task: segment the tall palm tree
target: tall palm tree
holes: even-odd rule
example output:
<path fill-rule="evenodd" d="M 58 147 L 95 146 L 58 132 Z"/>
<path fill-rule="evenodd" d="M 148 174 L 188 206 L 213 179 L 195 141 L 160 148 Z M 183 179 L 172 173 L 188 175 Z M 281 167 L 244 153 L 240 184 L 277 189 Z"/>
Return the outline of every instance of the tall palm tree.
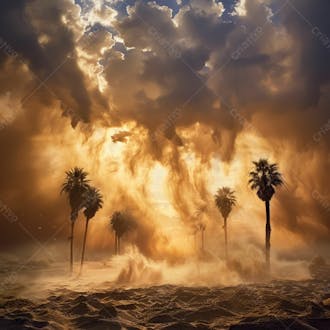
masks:
<path fill-rule="evenodd" d="M 232 207 L 236 205 L 236 201 L 235 192 L 228 187 L 223 187 L 219 189 L 218 190 L 215 196 L 215 203 L 221 214 L 224 220 L 224 226 L 223 226 L 225 234 L 225 252 L 226 260 L 228 257 L 228 249 L 227 228 L 227 220 L 232 210 Z"/>
<path fill-rule="evenodd" d="M 87 235 L 89 222 L 95 215 L 97 211 L 101 209 L 103 205 L 103 198 L 100 192 L 97 188 L 92 187 L 88 187 L 90 188 L 85 192 L 84 197 L 84 208 L 85 206 L 84 214 L 86 219 L 85 230 L 84 234 L 83 245 L 81 261 L 81 265 L 80 272 L 82 271 L 84 260 L 86 244 Z"/>
<path fill-rule="evenodd" d="M 276 163 L 270 164 L 267 159 L 260 159 L 258 162 L 254 161 L 254 170 L 249 173 L 250 178 L 249 182 L 251 189 L 257 191 L 257 196 L 265 203 L 266 213 L 266 225 L 265 250 L 267 272 L 271 271 L 270 270 L 270 239 L 271 235 L 270 212 L 270 202 L 272 198 L 275 193 L 275 186 L 281 186 L 283 183 L 282 175 L 278 170 L 278 166 Z"/>
<path fill-rule="evenodd" d="M 66 177 L 61 189 L 61 193 L 66 193 L 68 197 L 71 210 L 71 214 L 70 218 L 71 222 L 71 234 L 69 238 L 70 240 L 70 270 L 72 274 L 73 268 L 73 250 L 74 230 L 74 226 L 78 216 L 79 210 L 83 207 L 84 197 L 85 192 L 88 190 L 89 186 L 87 178 L 88 173 L 81 168 L 76 167 L 66 172 Z"/>
<path fill-rule="evenodd" d="M 114 212 L 110 219 L 110 225 L 115 234 L 115 254 L 120 254 L 120 245 L 121 239 L 123 235 L 134 227 L 134 224 L 132 220 L 123 213 L 121 212 L 115 211 L 117 212 Z"/>

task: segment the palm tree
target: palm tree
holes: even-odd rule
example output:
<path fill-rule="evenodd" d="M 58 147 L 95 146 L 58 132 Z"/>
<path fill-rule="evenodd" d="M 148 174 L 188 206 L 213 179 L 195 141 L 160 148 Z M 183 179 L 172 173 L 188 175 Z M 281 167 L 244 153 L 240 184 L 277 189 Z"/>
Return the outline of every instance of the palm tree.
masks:
<path fill-rule="evenodd" d="M 120 254 L 120 242 L 123 235 L 134 227 L 134 224 L 132 220 L 123 213 L 121 212 L 115 211 L 117 212 L 114 212 L 110 219 L 110 224 L 115 234 L 115 254 Z"/>
<path fill-rule="evenodd" d="M 202 219 L 205 213 L 206 215 L 207 209 L 206 205 L 203 205 L 197 208 L 193 217 L 195 220 L 196 221 L 194 233 L 195 239 L 198 232 L 202 233 L 201 234 L 201 250 L 204 251 L 205 244 L 204 233 L 206 229 L 206 225 L 202 220 Z"/>
<path fill-rule="evenodd" d="M 118 254 L 119 246 L 119 237 L 118 233 L 119 233 L 120 224 L 122 217 L 121 213 L 117 211 L 115 212 L 114 212 L 110 219 L 110 224 L 115 234 L 115 246 L 114 248 L 116 256 Z"/>
<path fill-rule="evenodd" d="M 283 181 L 281 173 L 279 173 L 277 163 L 269 164 L 267 159 L 260 159 L 258 162 L 254 161 L 254 170 L 249 173 L 250 178 L 249 183 L 252 190 L 257 190 L 257 196 L 265 203 L 266 211 L 266 228 L 265 247 L 266 263 L 267 271 L 270 272 L 270 239 L 271 235 L 270 212 L 270 202 L 275 192 L 275 187 L 283 185 Z"/>
<path fill-rule="evenodd" d="M 102 208 L 103 204 L 103 198 L 99 190 L 93 187 L 89 187 L 89 189 L 85 192 L 84 197 L 84 206 L 85 208 L 84 213 L 86 220 L 85 230 L 84 234 L 83 245 L 81 261 L 81 265 L 80 272 L 82 271 L 84 260 L 85 253 L 86 243 L 88 228 L 89 221 L 93 218 L 98 210 Z"/>
<path fill-rule="evenodd" d="M 71 214 L 70 218 L 71 222 L 71 234 L 69 238 L 70 240 L 70 270 L 72 274 L 73 268 L 73 248 L 74 230 L 74 226 L 78 216 L 79 210 L 83 207 L 84 197 L 85 192 L 88 190 L 89 186 L 87 178 L 88 173 L 87 173 L 81 168 L 76 167 L 66 172 L 66 178 L 63 184 L 62 183 L 61 193 L 65 192 L 68 196 L 69 202 L 71 209 Z"/>
<path fill-rule="evenodd" d="M 224 220 L 224 226 L 223 226 L 225 234 L 225 252 L 226 260 L 228 257 L 228 249 L 227 228 L 227 221 L 228 217 L 232 210 L 232 207 L 236 205 L 236 201 L 235 192 L 228 187 L 223 187 L 219 189 L 218 190 L 215 196 L 215 203 L 221 214 Z"/>

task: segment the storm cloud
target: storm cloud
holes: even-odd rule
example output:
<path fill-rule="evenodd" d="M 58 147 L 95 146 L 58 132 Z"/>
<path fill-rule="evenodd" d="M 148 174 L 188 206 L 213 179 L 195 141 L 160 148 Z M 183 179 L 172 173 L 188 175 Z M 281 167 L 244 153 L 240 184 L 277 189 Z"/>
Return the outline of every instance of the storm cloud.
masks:
<path fill-rule="evenodd" d="M 2 157 L 0 172 L 0 199 L 16 216 L 32 236 L 44 242 L 66 220 L 67 206 L 64 197 L 59 197 L 59 189 L 66 167 L 83 164 L 111 202 L 105 211 L 109 216 L 116 205 L 131 209 L 146 239 L 133 235 L 130 239 L 145 255 L 157 258 L 158 246 L 153 251 L 153 242 L 171 240 L 156 227 L 168 216 L 151 209 L 152 202 L 146 184 L 150 177 L 153 166 L 159 164 L 168 170 L 166 189 L 169 202 L 182 226 L 193 228 L 193 211 L 201 205 L 212 203 L 212 194 L 206 177 L 217 161 L 226 168 L 232 166 L 240 159 L 239 177 L 243 188 L 236 187 L 250 203 L 255 196 L 248 196 L 244 171 L 248 172 L 251 161 L 262 156 L 268 156 L 278 162 L 286 180 L 286 187 L 278 193 L 274 203 L 275 225 L 322 249 L 329 241 L 329 208 L 325 207 L 330 199 L 329 184 L 329 130 L 330 52 L 327 40 L 330 36 L 330 3 L 324 0 L 310 1 L 251 0 L 245 2 L 233 1 L 197 0 L 177 2 L 169 1 L 54 1 L 17 1 L 2 1 L 0 5 L 0 96 L 1 112 L 0 149 Z M 8 250 L 31 243 L 31 236 L 1 213 L 2 248 Z M 93 243 L 95 251 L 111 245 L 111 239 L 105 238 Z M 124 145 L 121 161 L 105 157 L 108 148 L 114 154 Z M 177 255 L 175 244 L 170 246 L 164 256 Z M 126 174 L 131 180 L 128 187 L 118 179 Z M 63 230 L 57 238 L 65 243 L 68 234 Z M 102 235 L 103 227 L 95 230 L 95 235 Z"/>

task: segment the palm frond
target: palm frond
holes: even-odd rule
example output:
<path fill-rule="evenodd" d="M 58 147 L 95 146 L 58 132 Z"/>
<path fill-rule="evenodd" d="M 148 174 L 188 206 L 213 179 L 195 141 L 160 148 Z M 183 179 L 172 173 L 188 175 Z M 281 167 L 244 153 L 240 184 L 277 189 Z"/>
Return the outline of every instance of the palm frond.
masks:
<path fill-rule="evenodd" d="M 214 196 L 215 200 L 215 203 L 220 212 L 224 218 L 227 218 L 230 213 L 232 209 L 232 207 L 236 205 L 236 201 L 235 192 L 228 187 L 223 187 L 218 189 L 216 195 Z"/>
<path fill-rule="evenodd" d="M 70 203 L 71 209 L 71 221 L 75 221 L 78 216 L 79 210 L 83 207 L 84 195 L 89 189 L 89 180 L 87 179 L 88 173 L 83 170 L 83 168 L 75 167 L 65 172 L 66 176 L 65 180 L 61 187 L 61 194 L 66 193 L 68 197 Z"/>
<path fill-rule="evenodd" d="M 113 231 L 120 237 L 124 235 L 127 232 L 133 229 L 136 225 L 135 221 L 128 215 L 123 213 L 124 212 L 115 211 L 110 218 L 110 225 Z"/>
<path fill-rule="evenodd" d="M 84 193 L 83 198 L 83 207 L 85 208 L 84 213 L 84 214 L 88 220 L 94 217 L 97 211 L 100 210 L 103 206 L 103 197 L 99 190 L 97 188 L 93 187 L 88 187 L 87 191 Z"/>
<path fill-rule="evenodd" d="M 283 179 L 281 174 L 278 170 L 278 164 L 274 163 L 270 164 L 267 159 L 259 159 L 259 161 L 253 161 L 254 166 L 254 170 L 249 173 L 250 178 L 248 182 L 252 190 L 257 190 L 257 196 L 263 200 L 270 200 L 275 192 L 274 187 L 279 186 L 283 184 Z"/>

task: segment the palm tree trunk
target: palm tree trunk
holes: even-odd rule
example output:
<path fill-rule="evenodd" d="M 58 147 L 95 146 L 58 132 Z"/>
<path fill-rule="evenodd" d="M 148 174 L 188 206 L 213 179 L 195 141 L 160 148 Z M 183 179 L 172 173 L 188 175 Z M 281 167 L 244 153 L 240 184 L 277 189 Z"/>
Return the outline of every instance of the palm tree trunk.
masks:
<path fill-rule="evenodd" d="M 227 261 L 228 258 L 228 245 L 227 230 L 227 218 L 224 218 L 224 225 L 225 241 L 225 257 Z"/>
<path fill-rule="evenodd" d="M 73 246 L 74 230 L 74 226 L 75 222 L 71 220 L 71 227 L 70 244 L 70 272 L 72 275 L 73 271 Z"/>
<path fill-rule="evenodd" d="M 118 254 L 120 254 L 120 238 L 118 235 Z"/>
<path fill-rule="evenodd" d="M 90 219 L 86 219 L 85 231 L 84 234 L 83 245 L 81 261 L 80 272 L 81 274 L 82 270 L 84 261 L 85 253 L 86 244 L 88 228 L 89 220 Z"/>
<path fill-rule="evenodd" d="M 266 267 L 268 272 L 270 272 L 270 249 L 271 245 L 270 243 L 271 233 L 270 214 L 270 202 L 268 201 L 265 202 L 266 210 L 266 235 L 265 244 L 266 262 Z"/>

